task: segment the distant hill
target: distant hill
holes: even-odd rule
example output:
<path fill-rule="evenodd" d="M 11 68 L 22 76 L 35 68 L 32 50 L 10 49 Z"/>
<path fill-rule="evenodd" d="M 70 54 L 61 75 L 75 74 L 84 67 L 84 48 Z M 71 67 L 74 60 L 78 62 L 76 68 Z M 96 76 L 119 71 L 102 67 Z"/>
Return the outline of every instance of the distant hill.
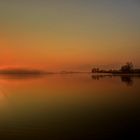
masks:
<path fill-rule="evenodd" d="M 0 74 L 31 74 L 35 75 L 44 74 L 48 74 L 46 72 L 38 70 L 34 70 L 22 69 L 2 69 L 4 70 L 0 70 Z"/>

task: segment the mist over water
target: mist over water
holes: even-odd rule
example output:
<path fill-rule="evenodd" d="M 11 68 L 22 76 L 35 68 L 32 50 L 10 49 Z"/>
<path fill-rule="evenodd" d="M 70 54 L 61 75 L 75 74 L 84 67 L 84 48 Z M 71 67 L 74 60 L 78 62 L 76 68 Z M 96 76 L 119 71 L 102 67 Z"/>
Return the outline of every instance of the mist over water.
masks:
<path fill-rule="evenodd" d="M 43 139 L 43 137 L 50 139 L 56 140 L 61 139 L 92 139 L 108 138 L 117 139 L 129 137 L 133 138 L 139 135 L 140 113 L 140 76 L 119 76 L 103 75 L 81 74 L 49 74 L 51 75 L 41 76 L 42 75 L 36 76 L 31 75 L 23 76 L 0 76 L 0 138 L 12 138 L 23 139 L 28 138 Z"/>

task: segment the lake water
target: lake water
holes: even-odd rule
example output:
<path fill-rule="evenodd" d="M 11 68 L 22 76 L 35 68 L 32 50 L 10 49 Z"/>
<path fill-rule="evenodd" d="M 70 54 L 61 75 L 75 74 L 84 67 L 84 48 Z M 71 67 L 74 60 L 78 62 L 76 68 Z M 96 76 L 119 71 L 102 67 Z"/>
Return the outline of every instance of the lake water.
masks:
<path fill-rule="evenodd" d="M 31 139 L 31 138 L 38 139 L 44 139 L 44 137 L 49 140 L 63 140 L 84 139 L 86 140 L 91 139 L 91 140 L 112 138 L 112 140 L 119 139 L 125 139 L 128 137 L 132 139 L 140 134 L 140 76 L 117 76 L 103 75 L 81 74 L 51 74 L 44 76 L 6 76 L 1 75 L 0 78 L 0 139 Z"/>

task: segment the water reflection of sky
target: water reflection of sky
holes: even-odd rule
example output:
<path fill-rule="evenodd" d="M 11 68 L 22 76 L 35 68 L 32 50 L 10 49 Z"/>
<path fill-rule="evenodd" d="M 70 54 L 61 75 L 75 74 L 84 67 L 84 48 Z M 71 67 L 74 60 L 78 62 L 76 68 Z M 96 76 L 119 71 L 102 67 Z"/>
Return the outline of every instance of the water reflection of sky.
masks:
<path fill-rule="evenodd" d="M 140 84 L 140 77 L 128 77 L 112 76 L 108 75 L 104 76 L 102 75 L 80 74 L 65 74 L 61 75 L 57 74 L 58 75 L 49 75 L 38 77 L 8 77 L 0 77 L 0 124 L 1 122 L 0 131 L 0 135 L 4 135 L 8 136 L 8 134 L 15 136 L 16 134 L 21 135 L 26 134 L 35 136 L 45 134 L 52 134 L 56 135 L 60 134 L 59 130 L 66 131 L 69 125 L 70 131 L 67 132 L 69 135 L 69 132 L 77 131 L 78 135 L 87 134 L 90 130 L 90 132 L 99 130 L 104 132 L 106 130 L 114 129 L 114 132 L 116 132 L 116 124 L 119 131 L 122 127 L 125 128 L 126 124 L 121 123 L 119 126 L 117 121 L 123 120 L 123 122 L 127 122 L 130 118 L 129 114 L 133 115 L 131 122 L 134 120 L 134 117 L 138 118 L 138 115 L 134 115 L 140 112 L 139 111 L 140 103 L 139 104 L 140 97 L 139 93 L 140 89 L 139 82 Z M 107 123 L 107 126 L 112 127 L 107 129 L 101 125 Z M 83 129 L 84 133 L 81 133 L 81 129 Z M 133 84 L 129 84 L 133 81 Z M 61 136 L 66 134 L 66 132 Z M 58 132 L 57 134 L 54 132 Z"/>
<path fill-rule="evenodd" d="M 97 103 L 112 100 L 116 102 L 120 99 L 123 100 L 127 94 L 127 98 L 132 94 L 138 94 L 140 90 L 139 84 L 140 82 L 140 78 L 138 77 L 129 76 L 125 75 L 121 76 L 101 75 L 79 74 L 66 74 L 62 75 L 56 74 L 58 75 L 52 74 L 54 75 L 38 76 L 26 76 L 16 77 L 12 76 L 8 77 L 1 77 L 0 80 L 0 84 L 2 88 L 1 95 L 5 94 L 13 100 L 17 102 L 18 98 L 26 97 L 26 99 L 31 100 L 36 98 L 37 99 L 44 100 L 53 104 L 54 103 L 59 100 L 66 102 L 66 103 L 70 102 L 93 102 Z"/>

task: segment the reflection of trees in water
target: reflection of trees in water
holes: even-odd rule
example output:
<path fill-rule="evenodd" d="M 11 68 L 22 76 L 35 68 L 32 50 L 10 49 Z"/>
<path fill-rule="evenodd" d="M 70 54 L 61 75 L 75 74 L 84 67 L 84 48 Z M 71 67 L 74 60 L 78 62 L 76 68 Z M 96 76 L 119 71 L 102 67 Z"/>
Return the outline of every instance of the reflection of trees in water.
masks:
<path fill-rule="evenodd" d="M 126 76 L 121 76 L 121 81 L 126 83 L 128 86 L 132 86 L 134 82 L 133 83 L 133 78 L 130 76 L 124 75 Z"/>
<path fill-rule="evenodd" d="M 111 75 L 92 75 L 92 79 L 95 80 L 99 80 L 107 77 L 110 78 L 116 77 L 116 76 L 121 78 L 121 82 L 126 83 L 127 86 L 132 86 L 134 84 L 133 77 L 135 76 L 128 75 L 115 75 L 117 76 Z M 137 76 L 135 77 L 139 78 L 139 76 Z"/>
<path fill-rule="evenodd" d="M 100 80 L 100 79 L 108 77 L 112 78 L 112 75 L 92 75 L 92 79 L 95 80 Z"/>

